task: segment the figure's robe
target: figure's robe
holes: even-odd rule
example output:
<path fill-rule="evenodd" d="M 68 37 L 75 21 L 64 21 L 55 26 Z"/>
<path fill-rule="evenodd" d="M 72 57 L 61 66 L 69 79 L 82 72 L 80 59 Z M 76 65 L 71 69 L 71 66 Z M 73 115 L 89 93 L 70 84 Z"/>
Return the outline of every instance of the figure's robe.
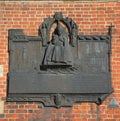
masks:
<path fill-rule="evenodd" d="M 72 65 L 73 63 L 73 59 L 70 47 L 68 40 L 66 36 L 60 36 L 59 38 L 58 36 L 54 42 L 54 44 L 50 43 L 46 49 L 46 51 L 43 64 L 46 65 Z"/>

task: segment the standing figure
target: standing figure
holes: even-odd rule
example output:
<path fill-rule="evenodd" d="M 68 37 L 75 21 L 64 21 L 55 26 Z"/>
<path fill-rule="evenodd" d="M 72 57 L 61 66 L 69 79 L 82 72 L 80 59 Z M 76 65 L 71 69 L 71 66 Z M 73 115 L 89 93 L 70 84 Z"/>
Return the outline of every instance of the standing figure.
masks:
<path fill-rule="evenodd" d="M 77 27 L 73 21 L 72 19 L 70 23 L 71 25 L 71 42 L 72 46 L 75 46 L 76 45 L 77 37 Z"/>
<path fill-rule="evenodd" d="M 43 23 L 40 29 L 41 36 L 42 40 L 42 45 L 45 46 L 47 45 L 47 27 L 46 23 Z"/>

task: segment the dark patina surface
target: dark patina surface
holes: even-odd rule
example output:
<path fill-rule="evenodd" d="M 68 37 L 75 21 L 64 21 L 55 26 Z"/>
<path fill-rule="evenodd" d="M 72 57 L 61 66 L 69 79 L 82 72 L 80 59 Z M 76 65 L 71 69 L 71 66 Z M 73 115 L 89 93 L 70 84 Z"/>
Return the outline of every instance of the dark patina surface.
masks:
<path fill-rule="evenodd" d="M 109 27 L 108 35 L 78 35 L 78 28 L 76 24 L 72 19 L 67 17 L 64 19 L 61 12 L 56 12 L 53 18 L 47 17 L 39 28 L 39 36 L 28 36 L 24 34 L 22 29 L 9 29 L 9 59 L 10 59 L 9 63 L 8 84 L 8 90 L 7 101 L 35 101 L 42 102 L 46 106 L 53 106 L 58 108 L 62 106 L 72 106 L 76 102 L 94 102 L 97 104 L 101 104 L 104 100 L 113 90 L 111 86 L 110 56 L 111 52 L 112 26 Z M 55 26 L 53 31 L 51 33 L 51 29 L 53 25 Z"/>

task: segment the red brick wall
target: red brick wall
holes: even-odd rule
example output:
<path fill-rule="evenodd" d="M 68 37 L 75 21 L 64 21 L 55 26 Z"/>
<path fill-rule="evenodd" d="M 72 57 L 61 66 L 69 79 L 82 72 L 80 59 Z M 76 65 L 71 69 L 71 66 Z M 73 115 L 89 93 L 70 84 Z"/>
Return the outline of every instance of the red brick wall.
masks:
<path fill-rule="evenodd" d="M 0 77 L 0 102 L 4 100 L 4 109 L 0 115 L 0 121 L 120 121 L 120 108 L 109 108 L 108 106 L 111 99 L 114 98 L 120 106 L 120 2 L 76 2 L 78 1 L 70 2 L 42 2 L 30 2 L 0 2 L 0 65 L 3 65 L 4 69 L 3 76 Z M 68 16 L 74 20 L 77 24 L 79 28 L 79 34 L 107 34 L 108 27 L 111 23 L 115 26 L 113 30 L 112 49 L 112 56 L 111 60 L 112 72 L 112 84 L 114 89 L 114 93 L 109 96 L 100 107 L 93 103 L 76 103 L 73 107 L 69 108 L 69 107 L 57 109 L 53 108 L 48 108 L 44 107 L 41 103 L 24 103 L 6 102 L 6 96 L 7 84 L 6 77 L 8 70 L 8 29 L 13 28 L 20 28 L 24 29 L 24 33 L 28 35 L 37 35 L 39 26 L 45 17 L 51 16 L 58 11 L 62 11 L 64 16 Z"/>

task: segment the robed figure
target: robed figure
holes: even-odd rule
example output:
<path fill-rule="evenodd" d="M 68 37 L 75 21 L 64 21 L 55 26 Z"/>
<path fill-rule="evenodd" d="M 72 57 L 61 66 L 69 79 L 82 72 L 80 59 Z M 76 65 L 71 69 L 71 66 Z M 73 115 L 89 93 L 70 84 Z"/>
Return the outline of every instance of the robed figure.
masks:
<path fill-rule="evenodd" d="M 47 47 L 44 55 L 43 64 L 44 65 L 53 66 L 51 65 L 56 66 L 54 65 L 59 66 L 63 65 L 66 66 L 72 66 L 73 64 L 73 59 L 71 50 L 70 45 L 68 39 L 68 33 L 66 32 L 66 28 L 61 25 L 62 24 L 57 23 L 57 26 L 52 34 L 52 39 L 49 43 Z"/>

